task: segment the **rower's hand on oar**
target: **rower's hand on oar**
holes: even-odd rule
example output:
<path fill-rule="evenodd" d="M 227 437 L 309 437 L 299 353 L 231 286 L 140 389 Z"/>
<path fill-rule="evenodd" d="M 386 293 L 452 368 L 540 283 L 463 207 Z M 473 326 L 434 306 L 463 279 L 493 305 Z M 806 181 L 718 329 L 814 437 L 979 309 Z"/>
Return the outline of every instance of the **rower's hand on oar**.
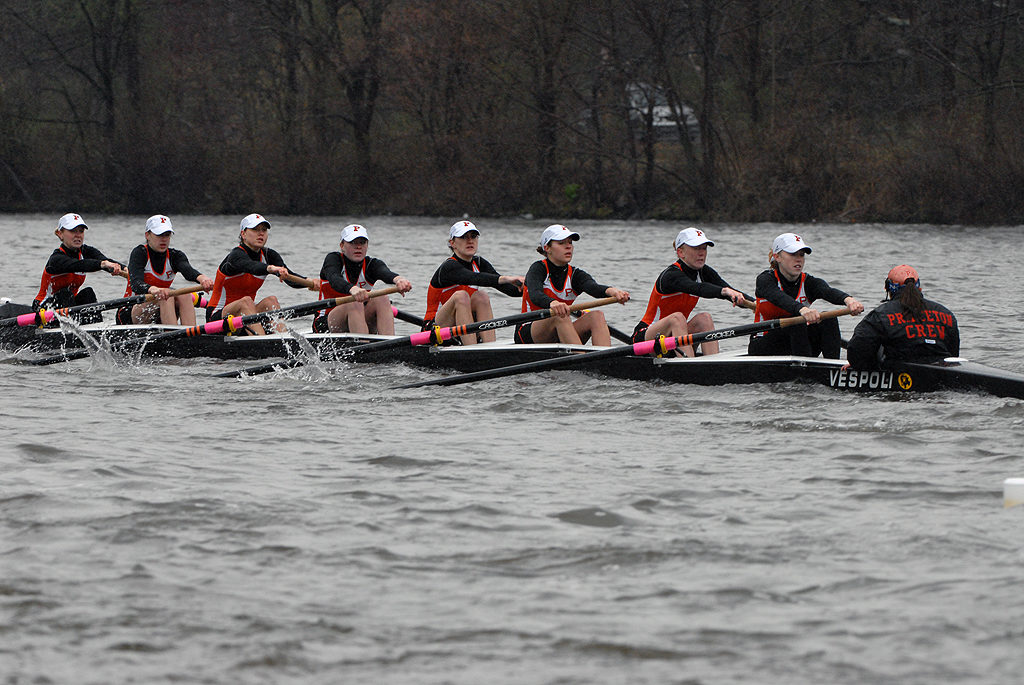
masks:
<path fill-rule="evenodd" d="M 610 297 L 615 297 L 619 304 L 624 304 L 629 301 L 630 297 L 629 292 L 615 287 L 609 287 L 606 291 L 606 295 Z"/>
<path fill-rule="evenodd" d="M 404 293 L 409 292 L 413 287 L 411 282 L 409 279 L 399 276 L 393 280 L 393 285 L 398 288 L 398 292 L 404 296 Z"/>
<path fill-rule="evenodd" d="M 171 289 L 167 288 L 162 288 L 150 287 L 147 294 L 153 295 L 156 299 L 161 301 L 166 300 L 170 297 L 171 293 Z"/>
<path fill-rule="evenodd" d="M 728 287 L 722 287 L 722 296 L 732 302 L 733 306 L 743 306 L 745 299 L 744 295 L 738 291 Z"/>
<path fill-rule="evenodd" d="M 572 311 L 569 305 L 563 302 L 557 300 L 552 302 L 549 308 L 553 315 L 563 318 L 569 317 Z"/>
<path fill-rule="evenodd" d="M 103 260 L 100 265 L 102 270 L 108 271 L 111 275 L 118 276 L 127 276 L 127 269 L 121 266 L 119 263 L 108 260 Z"/>
<path fill-rule="evenodd" d="M 322 284 L 322 279 L 318 278 L 312 278 L 314 279 L 309 279 L 312 283 L 306 288 L 312 292 L 319 292 L 321 288 Z"/>
<path fill-rule="evenodd" d="M 800 309 L 799 314 L 806 320 L 807 324 L 815 324 L 819 322 L 821 317 L 820 312 L 810 307 L 804 307 Z"/>
<path fill-rule="evenodd" d="M 510 284 L 514 285 L 521 293 L 525 283 L 525 278 L 522 276 L 513 276 L 503 275 L 499 277 L 498 285 Z"/>
<path fill-rule="evenodd" d="M 844 303 L 850 310 L 850 314 L 854 316 L 858 315 L 864 311 L 864 305 L 860 302 L 851 296 L 844 299 Z"/>
<path fill-rule="evenodd" d="M 288 275 L 290 274 L 287 268 L 275 265 L 268 265 L 267 268 L 267 273 L 275 275 L 283 282 Z"/>
<path fill-rule="evenodd" d="M 197 278 L 197 283 L 202 287 L 204 291 L 209 292 L 213 290 L 214 284 L 214 280 L 204 274 L 200 274 Z"/>
<path fill-rule="evenodd" d="M 369 291 L 364 289 L 357 286 L 353 286 L 348 294 L 354 298 L 355 302 L 365 302 L 369 300 Z"/>

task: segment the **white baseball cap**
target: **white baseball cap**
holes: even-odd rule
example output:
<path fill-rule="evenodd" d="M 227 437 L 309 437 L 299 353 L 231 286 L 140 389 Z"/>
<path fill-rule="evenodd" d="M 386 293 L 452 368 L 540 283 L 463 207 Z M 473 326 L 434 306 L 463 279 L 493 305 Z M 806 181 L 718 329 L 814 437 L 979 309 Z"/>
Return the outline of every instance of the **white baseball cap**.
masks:
<path fill-rule="evenodd" d="M 463 237 L 467 232 L 474 231 L 479 234 L 480 232 L 473 222 L 467 221 L 458 221 L 451 226 L 449 234 L 451 238 Z"/>
<path fill-rule="evenodd" d="M 571 237 L 573 241 L 577 241 L 581 238 L 577 232 L 571 231 L 565 225 L 549 225 L 543 232 L 540 239 L 540 247 L 545 247 L 550 241 L 560 241 Z"/>
<path fill-rule="evenodd" d="M 57 230 L 69 230 L 81 226 L 88 229 L 88 227 L 81 216 L 81 215 L 73 213 L 68 213 L 59 218 Z"/>
<path fill-rule="evenodd" d="M 360 225 L 353 224 L 347 226 L 342 229 L 341 238 L 341 242 L 351 242 L 359 238 L 363 238 L 369 241 L 367 229 Z"/>
<path fill-rule="evenodd" d="M 174 233 L 174 231 L 171 220 L 165 215 L 155 215 L 146 220 L 146 231 L 154 234 L 155 235 L 161 235 L 165 233 Z"/>
<path fill-rule="evenodd" d="M 810 246 L 806 244 L 799 235 L 792 233 L 783 233 L 775 238 L 772 244 L 772 253 L 776 254 L 784 252 L 793 254 L 805 249 L 808 254 L 812 252 Z"/>
<path fill-rule="evenodd" d="M 685 244 L 694 247 L 699 247 L 705 245 L 715 246 L 715 243 L 709 239 L 703 231 L 694 227 L 689 227 L 679 232 L 674 241 L 674 246 L 678 248 Z"/>
<path fill-rule="evenodd" d="M 262 215 L 255 213 L 248 215 L 241 220 L 240 225 L 240 230 L 244 230 L 254 228 L 265 222 L 270 229 L 271 225 Z"/>

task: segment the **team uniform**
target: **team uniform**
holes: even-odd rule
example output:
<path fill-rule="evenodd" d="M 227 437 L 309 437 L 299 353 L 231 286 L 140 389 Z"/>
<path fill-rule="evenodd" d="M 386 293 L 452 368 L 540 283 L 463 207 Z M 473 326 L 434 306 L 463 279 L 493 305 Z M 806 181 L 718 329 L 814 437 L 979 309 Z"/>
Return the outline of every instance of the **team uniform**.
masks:
<path fill-rule="evenodd" d="M 256 302 L 256 295 L 269 273 L 266 267 L 273 266 L 287 267 L 279 253 L 273 249 L 265 247 L 257 251 L 250 250 L 247 246 L 240 244 L 231 250 L 219 266 L 214 281 L 214 287 L 210 297 L 206 313 L 207 322 L 220 319 L 222 309 L 230 303 L 248 296 Z M 298 289 L 303 289 L 307 286 L 285 281 L 288 286 Z M 300 278 L 304 277 L 288 269 L 290 273 Z"/>
<path fill-rule="evenodd" d="M 960 342 L 957 320 L 951 311 L 939 303 L 925 299 L 922 318 L 918 320 L 910 313 L 905 311 L 898 300 L 887 301 L 871 312 L 857 325 L 848 345 L 847 358 L 853 368 L 864 369 L 877 368 L 881 361 L 909 361 L 929 363 L 948 357 L 959 356 Z"/>
<path fill-rule="evenodd" d="M 729 298 L 723 294 L 723 288 L 732 288 L 714 269 L 706 265 L 702 266 L 699 270 L 691 268 L 678 259 L 659 275 L 651 292 L 645 314 L 635 328 L 632 337 L 634 343 L 643 342 L 648 328 L 656 321 L 677 312 L 681 313 L 688 319 L 700 298 Z"/>
<path fill-rule="evenodd" d="M 832 287 L 822 279 L 803 273 L 794 281 L 787 281 L 777 269 L 768 269 L 757 276 L 755 290 L 756 301 L 755 322 L 797 316 L 803 307 L 810 307 L 816 300 L 823 300 L 842 306 L 849 294 Z M 816 324 L 783 328 L 751 335 L 748 350 L 749 355 L 790 355 L 832 358 L 840 358 L 841 338 L 838 322 L 834 319 L 826 319 Z"/>
<path fill-rule="evenodd" d="M 432 328 L 438 311 L 457 291 L 464 291 L 471 295 L 482 286 L 496 289 L 512 297 L 520 296 L 520 289 L 513 283 L 499 284 L 500 275 L 486 259 L 476 255 L 468 262 L 459 258 L 453 254 L 436 269 L 428 285 L 424 330 Z"/>
<path fill-rule="evenodd" d="M 128 267 L 130 278 L 124 296 L 148 294 L 148 287 L 169 288 L 179 272 L 188 281 L 197 282 L 201 273 L 192 266 L 184 252 L 170 247 L 164 252 L 153 251 L 147 244 L 140 244 L 134 248 L 129 257 Z M 126 325 L 131 323 L 131 305 L 118 309 L 116 318 L 118 324 Z"/>
<path fill-rule="evenodd" d="M 547 259 L 541 259 L 532 264 L 526 275 L 522 298 L 522 312 L 549 309 L 552 303 L 556 301 L 572 304 L 580 293 L 584 292 L 598 298 L 606 297 L 609 286 L 598 284 L 595 279 L 586 272 L 569 264 L 559 267 L 553 264 Z M 532 322 L 517 325 L 514 338 L 516 343 L 528 344 L 533 342 L 531 331 Z"/>
<path fill-rule="evenodd" d="M 321 282 L 320 299 L 331 299 L 349 295 L 353 286 L 369 291 L 376 282 L 383 282 L 392 284 L 399 275 L 389 269 L 384 261 L 367 256 L 360 262 L 349 260 L 339 251 L 333 251 L 326 255 L 320 274 Z M 313 321 L 313 331 L 319 333 L 329 332 L 328 315 L 335 308 L 332 307 L 316 315 Z"/>
<path fill-rule="evenodd" d="M 33 301 L 33 310 L 37 312 L 40 308 L 65 307 L 94 303 L 98 300 L 91 287 L 82 288 L 87 274 L 101 270 L 102 261 L 111 261 L 98 249 L 84 244 L 76 251 L 62 244 L 52 252 L 42 273 L 39 291 Z M 81 320 L 85 323 L 93 323 L 102 320 L 101 313 L 95 313 Z"/>

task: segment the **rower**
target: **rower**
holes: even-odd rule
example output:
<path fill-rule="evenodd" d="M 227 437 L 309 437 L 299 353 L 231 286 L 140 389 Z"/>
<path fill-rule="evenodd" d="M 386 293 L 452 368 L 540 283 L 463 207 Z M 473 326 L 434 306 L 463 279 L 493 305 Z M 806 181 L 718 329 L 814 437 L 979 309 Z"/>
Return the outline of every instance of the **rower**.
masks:
<path fill-rule="evenodd" d="M 783 233 L 774 239 L 769 256 L 769 268 L 757 276 L 755 288 L 756 303 L 755 322 L 799 315 L 804 317 L 809 325 L 777 329 L 752 335 L 748 347 L 749 355 L 791 355 L 839 359 L 842 338 L 836 318 L 821 320 L 819 311 L 810 306 L 813 302 L 822 299 L 835 304 L 845 304 L 855 316 L 864 311 L 864 306 L 850 295 L 829 285 L 825 280 L 807 274 L 804 270 L 806 256 L 813 251 L 800 236 L 793 233 Z"/>
<path fill-rule="evenodd" d="M 353 223 L 342 229 L 338 251 L 332 251 L 326 255 L 320 274 L 320 299 L 330 299 L 350 295 L 356 298 L 354 302 L 330 308 L 313 319 L 313 331 L 320 333 L 329 332 L 333 333 L 344 332 L 366 334 L 395 335 L 394 317 L 390 303 L 386 297 L 370 299 L 370 289 L 379 281 L 395 285 L 403 295 L 413 288 L 409 280 L 390 270 L 384 261 L 367 256 L 369 238 L 367 228 Z"/>
<path fill-rule="evenodd" d="M 537 252 L 545 257 L 532 264 L 525 276 L 522 312 L 551 308 L 553 317 L 516 326 L 515 339 L 516 343 L 530 343 L 559 342 L 565 344 L 582 344 L 591 338 L 594 346 L 611 346 L 611 337 L 603 312 L 590 310 L 574 322 L 570 317 L 570 305 L 580 293 L 585 292 L 595 297 L 614 297 L 621 305 L 629 300 L 629 293 L 623 289 L 598 284 L 594 278 L 583 270 L 570 265 L 574 250 L 574 242 L 580 239 L 580 234 L 570 230 L 566 226 L 555 224 L 543 230 Z"/>
<path fill-rule="evenodd" d="M 125 265 L 109 259 L 97 248 L 84 244 L 84 233 L 88 228 L 80 214 L 69 213 L 60 217 L 55 233 L 62 244 L 52 252 L 43 271 L 39 290 L 33 301 L 33 310 L 37 311 L 42 308 L 67 307 L 95 303 L 97 299 L 92 287 L 81 288 L 88 273 L 104 270 L 116 276 L 126 276 L 128 272 Z M 81 317 L 81 323 L 95 323 L 102 320 L 102 313 L 96 312 Z"/>
<path fill-rule="evenodd" d="M 885 360 L 931 363 L 959 355 L 960 341 L 957 320 L 953 313 L 941 304 L 923 297 L 919 275 L 910 265 L 899 265 L 891 269 L 886 278 L 884 303 L 868 314 L 857 326 L 848 344 L 847 357 L 852 367 L 859 369 L 875 369 Z"/>
<path fill-rule="evenodd" d="M 181 273 L 186 279 L 199 284 L 208 292 L 213 288 L 214 280 L 201 273 L 191 265 L 185 253 L 169 246 L 174 231 L 171 220 L 166 215 L 155 215 L 146 220 L 145 242 L 135 247 L 129 257 L 128 269 L 130 278 L 125 297 L 135 294 L 152 294 L 157 298 L 154 302 L 119 308 L 116 321 L 120 324 L 152 323 L 156 318 L 163 325 L 181 324 L 188 326 L 196 325 L 195 305 L 191 293 L 170 297 L 170 287 L 177 273 Z"/>
<path fill-rule="evenodd" d="M 701 230 L 691 226 L 679 232 L 674 241 L 677 260 L 660 274 L 652 289 L 646 312 L 633 331 L 633 343 L 654 339 L 660 336 L 678 337 L 691 333 L 697 333 L 714 330 L 714 321 L 706 311 L 689 318 L 700 297 L 728 299 L 736 306 L 743 305 L 747 300 L 744 294 L 732 288 L 716 271 L 706 264 L 708 247 L 716 244 Z M 717 340 L 698 344 L 703 355 L 717 354 L 720 350 Z M 695 353 L 693 346 L 679 348 L 685 357 L 693 357 Z"/>
<path fill-rule="evenodd" d="M 218 267 L 206 315 L 207 322 L 212 321 L 231 315 L 243 316 L 280 309 L 280 304 L 276 296 L 269 296 L 256 301 L 256 295 L 269 273 L 275 275 L 292 288 L 306 288 L 315 292 L 319 291 L 320 279 L 307 279 L 290 271 L 277 251 L 267 247 L 271 225 L 262 215 L 253 213 L 243 218 L 240 223 L 239 244 L 231 250 Z M 263 326 L 254 323 L 250 328 L 253 333 L 260 335 L 265 333 Z"/>
<path fill-rule="evenodd" d="M 467 325 L 477 321 L 484 321 L 494 318 L 489 296 L 481 287 L 494 288 L 511 297 L 521 297 L 524 277 L 500 275 L 489 261 L 477 254 L 479 245 L 480 231 L 472 221 L 464 220 L 454 223 L 449 230 L 448 246 L 452 254 L 435 270 L 428 287 L 424 330 L 439 326 Z M 461 336 L 462 344 L 474 344 L 478 341 L 483 342 L 493 342 L 497 338 L 493 329 Z"/>

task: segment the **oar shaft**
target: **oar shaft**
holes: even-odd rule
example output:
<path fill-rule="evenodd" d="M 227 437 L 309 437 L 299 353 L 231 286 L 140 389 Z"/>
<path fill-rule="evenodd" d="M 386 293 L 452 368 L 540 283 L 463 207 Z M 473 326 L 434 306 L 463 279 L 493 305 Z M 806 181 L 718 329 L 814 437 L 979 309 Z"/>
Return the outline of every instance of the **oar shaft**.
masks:
<path fill-rule="evenodd" d="M 0 327 L 9 325 L 28 326 L 37 325 L 41 326 L 52 321 L 57 316 L 66 316 L 99 312 L 119 307 L 144 303 L 156 299 L 156 295 L 140 294 L 123 298 L 50 310 L 44 309 L 0 321 Z M 189 294 L 203 290 L 202 286 L 196 285 L 175 290 L 170 293 L 171 297 L 183 294 Z"/>
<path fill-rule="evenodd" d="M 346 351 L 354 354 L 358 354 L 405 346 L 416 346 L 428 344 L 439 344 L 453 338 L 475 333 L 482 330 L 492 330 L 551 317 L 555 313 L 550 309 L 542 309 L 464 325 L 440 328 L 440 327 L 414 334 L 404 338 L 374 342 L 352 348 Z M 608 305 L 618 301 L 613 296 L 589 302 L 575 303 L 569 306 L 571 312 Z"/>
<path fill-rule="evenodd" d="M 349 295 L 336 298 L 327 299 L 241 316 L 228 316 L 221 319 L 181 330 L 171 331 L 155 336 L 151 341 L 161 341 L 179 337 L 193 337 L 203 335 L 213 335 L 233 333 L 252 323 L 264 323 L 278 317 L 293 318 L 336 306 L 357 301 L 354 296 Z M 374 298 L 397 293 L 397 285 L 369 292 L 369 298 Z"/>
<path fill-rule="evenodd" d="M 414 346 L 442 342 L 454 337 L 473 333 L 477 331 L 501 328 L 518 323 L 546 318 L 555 315 L 551 309 L 543 309 L 456 327 L 437 328 L 400 338 L 374 342 L 347 349 L 345 353 L 364 353 L 389 349 L 405 346 Z M 217 377 L 243 377 L 247 375 L 257 375 L 274 371 L 285 366 L 281 363 L 269 363 L 263 365 L 242 369 L 238 371 L 216 374 Z M 616 302 L 616 298 L 611 297 L 598 300 L 570 305 L 570 311 L 603 306 Z M 305 362 L 287 364 L 288 368 L 300 365 Z"/>
<path fill-rule="evenodd" d="M 630 345 L 582 353 L 465 374 L 418 383 L 404 385 L 398 387 L 405 388 L 439 385 L 444 386 L 460 384 L 493 378 L 502 377 L 582 363 L 589 363 L 603 359 L 631 354 L 644 357 L 657 351 L 663 353 L 676 349 L 712 340 L 720 340 L 807 323 L 803 316 L 798 316 L 745 324 L 734 327 L 669 338 L 664 338 L 664 349 L 658 350 L 659 339 L 648 340 Z M 832 318 L 850 313 L 849 307 L 825 312 L 820 315 L 821 320 Z"/>

